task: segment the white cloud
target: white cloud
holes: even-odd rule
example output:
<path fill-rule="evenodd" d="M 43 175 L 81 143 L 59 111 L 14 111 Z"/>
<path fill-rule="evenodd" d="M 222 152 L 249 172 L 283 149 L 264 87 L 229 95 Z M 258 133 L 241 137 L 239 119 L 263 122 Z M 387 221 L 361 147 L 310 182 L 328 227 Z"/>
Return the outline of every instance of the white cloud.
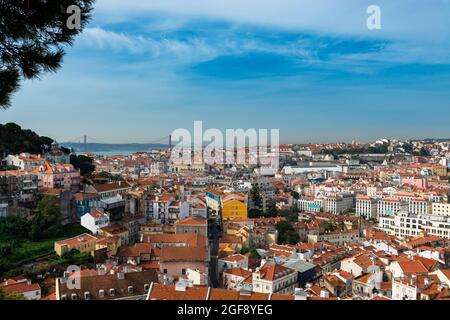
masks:
<path fill-rule="evenodd" d="M 151 57 L 169 61 L 173 64 L 183 64 L 193 62 L 207 61 L 224 55 L 239 54 L 250 52 L 271 53 L 298 58 L 304 60 L 314 60 L 315 50 L 321 45 L 318 43 L 314 43 L 310 40 L 305 39 L 279 44 L 273 44 L 267 41 L 262 40 L 249 37 L 238 37 L 232 34 L 216 34 L 210 37 L 204 37 L 194 36 L 181 40 L 174 37 L 170 38 L 166 37 L 156 37 L 113 32 L 99 27 L 87 28 L 80 37 L 80 45 L 103 50 L 112 50 L 116 52 L 123 52 L 135 54 L 147 54 Z"/>
<path fill-rule="evenodd" d="M 401 39 L 435 41 L 450 40 L 450 3 L 446 0 L 432 0 L 428 1 L 418 0 L 327 0 L 150 0 L 98 0 L 96 12 L 102 17 L 111 19 L 121 18 L 125 15 L 132 17 L 140 16 L 151 13 L 156 14 L 163 13 L 194 18 L 198 17 L 205 18 L 230 20 L 234 22 L 314 31 L 320 33 Z M 382 19 L 382 31 L 369 31 L 366 26 L 367 13 L 366 9 L 370 4 L 375 4 L 381 7 Z"/>
<path fill-rule="evenodd" d="M 148 43 L 144 38 L 140 37 L 130 37 L 122 33 L 111 32 L 98 27 L 94 28 L 86 28 L 82 34 L 81 37 L 82 44 L 92 47 L 95 47 L 101 49 L 112 49 L 117 51 L 125 49 L 133 53 L 137 53 L 142 52 L 147 49 Z"/>

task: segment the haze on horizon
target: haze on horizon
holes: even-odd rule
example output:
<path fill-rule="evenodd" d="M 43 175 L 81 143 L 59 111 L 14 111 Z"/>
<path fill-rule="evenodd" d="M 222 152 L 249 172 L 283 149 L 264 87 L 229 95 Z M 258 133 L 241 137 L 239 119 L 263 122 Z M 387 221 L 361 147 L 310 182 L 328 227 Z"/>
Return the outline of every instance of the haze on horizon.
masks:
<path fill-rule="evenodd" d="M 417 0 L 377 1 L 382 11 L 382 30 L 368 30 L 366 26 L 367 8 L 373 1 L 348 0 L 342 3 L 331 0 L 272 1 L 268 0 L 218 0 L 213 7 L 207 0 L 128 0 L 97 0 L 93 21 L 72 48 L 68 49 L 62 69 L 55 74 L 44 76 L 41 81 L 26 82 L 14 97 L 12 108 L 0 112 L 0 123 L 12 122 L 63 142 L 85 135 L 111 143 L 146 143 L 168 135 L 177 128 L 192 129 L 194 120 L 203 120 L 205 128 L 255 128 L 280 129 L 281 143 L 332 142 L 367 142 L 382 138 L 416 139 L 423 138 L 449 138 L 450 94 L 450 3 L 444 0 L 431 0 L 433 4 Z"/>

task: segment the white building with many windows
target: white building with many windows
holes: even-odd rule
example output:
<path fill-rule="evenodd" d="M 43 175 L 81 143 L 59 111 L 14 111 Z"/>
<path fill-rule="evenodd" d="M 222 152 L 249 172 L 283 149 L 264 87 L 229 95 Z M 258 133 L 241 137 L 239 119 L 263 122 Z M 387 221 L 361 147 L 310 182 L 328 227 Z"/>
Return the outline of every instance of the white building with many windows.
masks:
<path fill-rule="evenodd" d="M 432 206 L 432 213 L 433 215 L 444 216 L 450 216 L 450 203 L 433 203 Z"/>
<path fill-rule="evenodd" d="M 354 204 L 354 199 L 353 195 L 349 194 L 343 194 L 341 195 L 335 195 L 329 196 L 325 198 L 324 207 L 324 211 L 329 213 L 336 214 L 344 213 L 349 211 L 353 208 Z"/>
<path fill-rule="evenodd" d="M 382 216 L 391 216 L 393 215 L 402 209 L 402 205 L 403 203 L 400 199 L 394 198 L 386 198 L 379 201 L 377 207 L 377 216 L 379 221 Z"/>
<path fill-rule="evenodd" d="M 367 196 L 361 196 L 356 199 L 356 215 L 362 217 L 367 220 L 372 218 L 375 219 L 377 218 L 377 210 L 378 200 L 374 198 Z"/>
<path fill-rule="evenodd" d="M 302 198 L 298 199 L 297 205 L 300 212 L 317 213 L 322 211 L 324 207 L 324 198 L 307 196 Z"/>
<path fill-rule="evenodd" d="M 293 294 L 298 283 L 298 274 L 296 270 L 279 265 L 269 263 L 265 263 L 262 267 L 255 270 L 252 275 L 252 287 L 254 292 L 266 293 Z"/>
<path fill-rule="evenodd" d="M 446 238 L 450 239 L 450 217 L 433 215 L 418 215 L 410 213 L 406 211 L 401 211 L 391 216 L 381 216 L 379 222 L 380 229 L 387 233 L 401 238 L 410 237 L 416 237 L 423 233 L 430 235 Z"/>
<path fill-rule="evenodd" d="M 408 201 L 408 211 L 414 214 L 422 215 L 423 214 L 430 214 L 432 210 L 431 209 L 431 204 L 426 199 L 422 198 L 415 198 Z"/>
<path fill-rule="evenodd" d="M 408 277 L 408 278 L 401 279 L 403 278 L 393 279 L 392 282 L 392 300 L 417 300 L 417 296 L 418 292 L 417 287 L 417 280 L 416 278 Z"/>

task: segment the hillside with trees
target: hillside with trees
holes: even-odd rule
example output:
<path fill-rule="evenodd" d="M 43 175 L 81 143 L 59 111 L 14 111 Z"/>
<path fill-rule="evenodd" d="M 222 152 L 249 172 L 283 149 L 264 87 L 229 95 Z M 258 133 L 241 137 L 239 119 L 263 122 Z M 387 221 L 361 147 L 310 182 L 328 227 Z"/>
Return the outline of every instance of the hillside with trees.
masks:
<path fill-rule="evenodd" d="M 35 154 L 40 154 L 44 148 L 49 148 L 54 139 L 44 136 L 40 136 L 32 130 L 27 129 L 23 129 L 18 125 L 14 123 L 7 123 L 5 124 L 0 124 L 0 156 L 3 156 L 4 153 L 17 154 L 24 152 Z"/>

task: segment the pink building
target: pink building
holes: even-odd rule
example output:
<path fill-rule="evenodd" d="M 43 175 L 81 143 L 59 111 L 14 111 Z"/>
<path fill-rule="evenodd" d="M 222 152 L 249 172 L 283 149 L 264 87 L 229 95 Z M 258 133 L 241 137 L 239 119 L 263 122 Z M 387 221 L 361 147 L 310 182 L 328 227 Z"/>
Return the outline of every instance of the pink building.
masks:
<path fill-rule="evenodd" d="M 179 278 L 185 276 L 188 269 L 198 270 L 201 274 L 208 274 L 208 263 L 209 265 L 208 251 L 208 247 L 192 247 L 188 248 L 184 247 L 164 247 L 161 249 L 160 266 L 160 272 L 174 278 Z"/>
<path fill-rule="evenodd" d="M 54 164 L 46 162 L 34 170 L 39 175 L 39 184 L 40 188 L 49 189 L 63 189 L 69 191 L 75 192 L 79 191 L 80 179 L 80 174 L 79 170 L 75 169 L 73 165 L 69 164 Z"/>
<path fill-rule="evenodd" d="M 428 181 L 426 178 L 422 177 L 413 176 L 411 177 L 402 177 L 401 180 L 401 184 L 404 184 L 412 186 L 417 188 L 424 189 L 428 189 Z"/>

